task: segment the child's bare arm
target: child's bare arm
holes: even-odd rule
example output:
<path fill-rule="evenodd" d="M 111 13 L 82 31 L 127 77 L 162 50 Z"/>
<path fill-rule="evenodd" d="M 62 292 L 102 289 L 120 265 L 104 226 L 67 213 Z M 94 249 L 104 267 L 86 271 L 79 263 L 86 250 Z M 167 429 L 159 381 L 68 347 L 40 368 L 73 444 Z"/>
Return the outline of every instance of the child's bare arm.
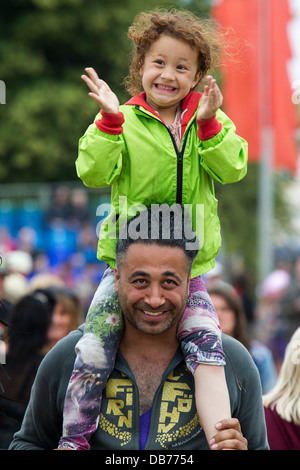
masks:
<path fill-rule="evenodd" d="M 80 76 L 87 85 L 91 91 L 89 94 L 99 105 L 104 113 L 119 113 L 119 101 L 116 95 L 112 91 L 106 82 L 99 78 L 96 72 L 93 68 L 87 68 L 85 69 L 89 76 L 85 75 Z"/>

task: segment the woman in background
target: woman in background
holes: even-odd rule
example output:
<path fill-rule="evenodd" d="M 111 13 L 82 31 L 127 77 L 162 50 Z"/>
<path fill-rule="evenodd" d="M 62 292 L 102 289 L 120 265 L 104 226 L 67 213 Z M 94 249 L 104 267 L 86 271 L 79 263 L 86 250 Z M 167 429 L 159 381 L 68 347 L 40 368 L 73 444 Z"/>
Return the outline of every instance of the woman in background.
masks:
<path fill-rule="evenodd" d="M 29 399 L 32 386 L 37 370 L 44 355 L 42 351 L 47 341 L 47 335 L 50 324 L 55 301 L 53 294 L 46 290 L 39 289 L 31 294 L 23 297 L 12 307 L 9 313 L 9 327 L 7 327 L 3 338 L 6 349 L 5 365 L 3 363 L 0 372 L 0 382 L 1 386 L 0 405 L 0 449 L 7 449 L 12 439 L 13 435 L 20 427 Z"/>
<path fill-rule="evenodd" d="M 56 300 L 56 304 L 53 312 L 51 324 L 48 333 L 47 343 L 44 349 L 47 353 L 57 342 L 79 326 L 84 320 L 80 299 L 75 295 L 71 289 L 65 288 L 54 287 L 50 289 L 54 295 Z"/>
<path fill-rule="evenodd" d="M 275 387 L 268 394 L 263 397 L 268 438 L 270 450 L 300 450 L 300 326 L 294 333 L 286 349 L 284 358 Z"/>
<path fill-rule="evenodd" d="M 271 350 L 261 343 L 250 337 L 247 330 L 247 321 L 242 302 L 234 287 L 222 281 L 218 281 L 209 286 L 208 291 L 219 318 L 221 328 L 224 333 L 235 338 L 245 346 L 251 355 L 259 371 L 263 393 L 267 393 L 276 383 L 277 373 Z"/>

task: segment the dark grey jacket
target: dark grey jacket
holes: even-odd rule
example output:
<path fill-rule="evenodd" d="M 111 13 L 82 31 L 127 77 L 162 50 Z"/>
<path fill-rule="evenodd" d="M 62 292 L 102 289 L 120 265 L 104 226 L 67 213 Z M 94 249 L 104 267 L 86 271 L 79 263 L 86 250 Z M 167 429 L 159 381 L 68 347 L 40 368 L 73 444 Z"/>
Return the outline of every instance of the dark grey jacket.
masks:
<path fill-rule="evenodd" d="M 75 359 L 74 347 L 82 334 L 82 326 L 58 343 L 47 355 L 41 365 L 34 384 L 30 401 L 21 429 L 15 436 L 10 448 L 14 450 L 52 449 L 56 448 L 61 434 L 64 397 Z M 193 376 L 186 368 L 181 351 L 178 349 L 167 369 L 155 396 L 152 409 L 149 436 L 144 450 L 204 450 L 209 448 L 203 431 L 199 424 L 195 406 Z M 134 377 L 124 357 L 119 353 L 114 370 L 109 379 L 103 398 L 98 428 L 90 442 L 92 450 L 139 450 L 139 394 Z M 227 381 L 231 402 L 232 415 L 240 420 L 243 435 L 247 438 L 249 449 L 268 450 L 265 422 L 261 396 L 261 387 L 258 372 L 251 357 L 245 348 L 234 339 L 223 335 L 223 345 L 227 363 L 225 367 Z"/>

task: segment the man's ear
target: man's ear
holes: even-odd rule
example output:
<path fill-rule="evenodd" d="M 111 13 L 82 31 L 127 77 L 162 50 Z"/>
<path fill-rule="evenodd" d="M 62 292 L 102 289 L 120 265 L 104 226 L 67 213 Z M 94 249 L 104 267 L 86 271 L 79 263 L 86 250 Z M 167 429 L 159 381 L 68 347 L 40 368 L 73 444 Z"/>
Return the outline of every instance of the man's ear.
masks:
<path fill-rule="evenodd" d="M 119 289 L 120 275 L 117 267 L 116 266 L 114 270 L 115 274 L 115 290 L 117 293 Z"/>

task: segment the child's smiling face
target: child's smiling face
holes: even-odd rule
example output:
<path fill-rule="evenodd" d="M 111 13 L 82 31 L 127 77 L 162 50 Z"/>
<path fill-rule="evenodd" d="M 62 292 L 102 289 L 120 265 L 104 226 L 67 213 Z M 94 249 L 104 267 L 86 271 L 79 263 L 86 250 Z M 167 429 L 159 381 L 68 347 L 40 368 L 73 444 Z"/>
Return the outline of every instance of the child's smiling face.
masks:
<path fill-rule="evenodd" d="M 145 55 L 144 64 L 140 71 L 142 78 L 142 84 L 147 96 L 147 103 L 155 110 L 162 114 L 171 116 L 175 111 L 178 104 L 198 82 L 202 75 L 197 72 L 198 64 L 198 52 L 187 43 L 167 35 L 162 34 L 151 46 L 149 50 Z"/>

